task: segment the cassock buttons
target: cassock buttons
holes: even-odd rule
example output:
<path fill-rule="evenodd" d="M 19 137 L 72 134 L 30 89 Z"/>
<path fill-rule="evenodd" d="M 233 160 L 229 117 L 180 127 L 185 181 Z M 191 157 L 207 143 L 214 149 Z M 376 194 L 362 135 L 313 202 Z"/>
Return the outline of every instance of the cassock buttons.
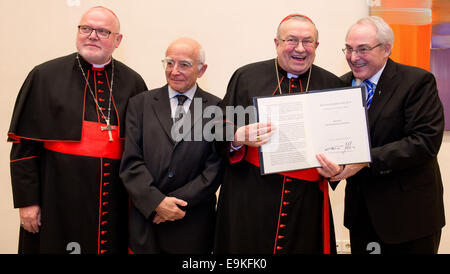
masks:
<path fill-rule="evenodd" d="M 102 165 L 101 195 L 101 201 L 99 211 L 100 209 L 101 214 L 99 222 L 98 241 L 99 246 L 98 247 L 101 254 L 109 252 L 109 237 L 108 233 L 109 229 L 107 226 L 111 208 L 110 209 L 111 179 L 110 180 L 111 172 L 111 163 L 106 159 L 104 159 Z"/>

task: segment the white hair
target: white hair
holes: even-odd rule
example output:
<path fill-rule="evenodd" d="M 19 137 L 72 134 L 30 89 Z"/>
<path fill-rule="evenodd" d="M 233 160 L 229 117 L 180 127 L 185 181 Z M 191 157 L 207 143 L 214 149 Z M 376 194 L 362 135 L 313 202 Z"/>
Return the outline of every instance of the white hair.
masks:
<path fill-rule="evenodd" d="M 375 16 L 370 16 L 359 19 L 355 24 L 354 24 L 350 27 L 347 33 L 346 38 L 346 40 L 348 36 L 351 29 L 356 25 L 370 25 L 374 26 L 377 31 L 377 39 L 379 43 L 392 45 L 391 46 L 391 50 L 392 49 L 394 41 L 394 36 L 393 32 L 391 28 L 381 17 Z"/>
<path fill-rule="evenodd" d="M 199 55 L 198 57 L 198 61 L 202 64 L 206 63 L 205 62 L 205 52 L 203 48 L 204 47 L 199 46 L 201 47 L 198 50 Z"/>
<path fill-rule="evenodd" d="M 200 46 L 198 50 L 198 63 L 199 61 L 198 69 L 200 70 L 205 63 L 206 59 L 205 61 L 205 52 L 202 46 Z"/>

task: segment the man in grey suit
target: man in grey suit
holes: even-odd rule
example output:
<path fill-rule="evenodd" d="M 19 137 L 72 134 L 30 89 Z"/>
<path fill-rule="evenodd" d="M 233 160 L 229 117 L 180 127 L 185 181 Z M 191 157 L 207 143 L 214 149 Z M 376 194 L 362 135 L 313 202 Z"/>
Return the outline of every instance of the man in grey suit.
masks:
<path fill-rule="evenodd" d="M 393 44 L 393 32 L 387 23 L 379 17 L 371 16 L 360 20 L 348 30 L 344 51 L 347 61 L 352 71 L 341 77 L 347 85 L 365 85 L 367 89 L 367 102 L 372 161 L 369 166 L 365 164 L 347 165 L 341 173 L 330 179 L 335 180 L 347 179 L 345 202 L 344 225 L 349 228 L 352 253 L 366 253 L 374 250 L 384 254 L 395 253 L 437 253 L 441 234 L 441 229 L 445 224 L 443 200 L 443 188 L 437 156 L 442 141 L 444 125 L 443 109 L 439 98 L 434 75 L 422 69 L 397 63 L 389 58 Z"/>
<path fill-rule="evenodd" d="M 190 113 L 199 112 L 193 108 L 216 106 L 221 99 L 204 91 L 196 84 L 196 80 L 202 76 L 207 68 L 203 50 L 199 43 L 189 38 L 181 38 L 170 44 L 163 60 L 167 83 L 164 87 L 145 92 L 130 99 L 126 119 L 126 137 L 124 153 L 120 171 L 120 175 L 130 196 L 129 244 L 130 252 L 137 253 L 187 253 L 206 254 L 212 251 L 215 220 L 216 191 L 221 183 L 222 173 L 222 162 L 214 147 L 213 143 L 197 136 L 193 139 L 188 135 L 212 120 L 202 117 L 191 117 Z M 181 134 L 177 125 L 183 125 Z"/>

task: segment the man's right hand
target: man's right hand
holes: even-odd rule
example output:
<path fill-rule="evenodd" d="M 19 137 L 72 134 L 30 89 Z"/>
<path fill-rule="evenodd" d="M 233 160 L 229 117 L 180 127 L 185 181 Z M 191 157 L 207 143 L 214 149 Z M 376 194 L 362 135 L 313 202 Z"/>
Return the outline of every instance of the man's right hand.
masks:
<path fill-rule="evenodd" d="M 27 231 L 33 233 L 37 233 L 39 232 L 39 228 L 41 225 L 41 210 L 39 205 L 34 205 L 26 207 L 20 208 L 19 209 L 20 218 L 21 226 Z"/>
<path fill-rule="evenodd" d="M 243 145 L 254 147 L 258 147 L 268 142 L 270 138 L 274 132 L 274 129 L 271 123 L 254 123 L 238 128 L 234 135 L 233 146 L 237 147 Z"/>
<path fill-rule="evenodd" d="M 185 216 L 186 212 L 180 209 L 178 206 L 187 206 L 188 203 L 186 201 L 173 197 L 165 197 L 161 203 L 157 206 L 155 210 L 157 214 L 153 220 L 153 222 L 158 224 L 165 221 L 174 221 L 180 219 L 181 219 Z"/>

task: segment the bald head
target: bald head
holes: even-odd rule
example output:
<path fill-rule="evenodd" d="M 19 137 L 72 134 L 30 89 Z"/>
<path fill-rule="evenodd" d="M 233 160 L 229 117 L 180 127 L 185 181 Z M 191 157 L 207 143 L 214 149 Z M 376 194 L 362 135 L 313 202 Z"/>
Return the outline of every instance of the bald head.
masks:
<path fill-rule="evenodd" d="M 120 24 L 116 15 L 110 10 L 104 7 L 99 6 L 90 9 L 84 13 L 80 21 L 80 26 L 91 28 L 89 33 L 78 31 L 77 34 L 76 44 L 79 54 L 88 62 L 92 64 L 103 64 L 107 62 L 112 58 L 112 54 L 116 48 L 120 45 L 123 36 L 120 33 Z M 103 35 L 101 39 L 98 35 L 98 31 L 103 31 L 103 33 L 111 33 L 108 35 Z"/>
<path fill-rule="evenodd" d="M 166 66 L 166 71 L 165 71 L 167 82 L 171 88 L 179 92 L 183 93 L 192 88 L 196 84 L 196 80 L 202 76 L 206 70 L 207 66 L 205 63 L 205 54 L 200 44 L 193 39 L 184 37 L 185 38 L 180 38 L 172 42 L 168 47 L 166 51 L 166 56 L 165 61 L 171 64 Z"/>
<path fill-rule="evenodd" d="M 101 16 L 107 18 L 107 20 L 111 22 L 114 27 L 111 31 L 115 32 L 120 33 L 120 23 L 118 18 L 115 13 L 111 10 L 105 7 L 101 6 L 97 6 L 91 8 L 84 13 L 80 21 L 80 22 L 88 16 L 92 14 L 99 16 Z"/>
<path fill-rule="evenodd" d="M 189 53 L 192 57 L 194 61 L 195 60 L 202 64 L 206 63 L 205 62 L 205 54 L 203 49 L 201 45 L 195 40 L 191 38 L 186 37 L 182 37 L 172 42 L 169 46 L 166 51 L 166 56 L 168 56 L 168 53 L 181 50 L 191 52 Z"/>

